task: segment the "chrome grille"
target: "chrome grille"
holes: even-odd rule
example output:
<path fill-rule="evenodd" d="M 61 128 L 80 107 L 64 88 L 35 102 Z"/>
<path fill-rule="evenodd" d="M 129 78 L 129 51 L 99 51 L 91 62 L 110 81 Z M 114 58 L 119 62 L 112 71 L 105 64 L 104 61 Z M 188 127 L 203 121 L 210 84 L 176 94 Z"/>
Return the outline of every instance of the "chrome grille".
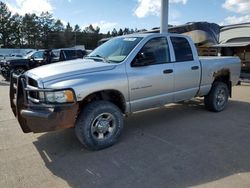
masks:
<path fill-rule="evenodd" d="M 39 103 L 40 101 L 39 95 L 39 91 L 35 91 L 39 89 L 38 86 L 38 82 L 35 80 L 29 77 L 27 77 L 26 87 L 28 100 L 31 102 L 35 103 Z"/>

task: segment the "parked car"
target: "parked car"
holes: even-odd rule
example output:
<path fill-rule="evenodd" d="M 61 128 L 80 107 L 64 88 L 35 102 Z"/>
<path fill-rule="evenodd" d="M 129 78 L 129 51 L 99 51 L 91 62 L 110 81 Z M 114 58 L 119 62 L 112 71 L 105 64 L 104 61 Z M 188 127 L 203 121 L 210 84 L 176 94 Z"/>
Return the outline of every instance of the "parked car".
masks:
<path fill-rule="evenodd" d="M 27 55 L 20 58 L 8 59 L 2 63 L 1 68 L 1 73 L 3 77 L 7 80 L 8 80 L 10 76 L 10 72 L 12 71 L 18 74 L 25 72 L 25 71 L 33 68 L 39 66 L 37 65 L 42 64 L 44 55 L 44 50 L 40 50 L 36 51 L 33 51 L 27 54 Z"/>
<path fill-rule="evenodd" d="M 1 73 L 3 77 L 7 80 L 9 79 L 11 71 L 12 72 L 16 74 L 20 74 L 24 72 L 33 68 L 38 67 L 43 65 L 57 62 L 61 61 L 65 61 L 79 58 L 83 58 L 85 56 L 86 52 L 82 50 L 76 49 L 65 48 L 65 49 L 48 50 L 44 50 L 32 51 L 22 58 L 10 60 L 7 60 L 1 64 Z"/>
<path fill-rule="evenodd" d="M 23 58 L 23 55 L 19 54 L 12 54 L 8 55 L 4 54 L 6 55 L 1 54 L 0 57 L 0 68 L 1 70 L 1 65 L 3 65 L 6 61 L 10 60 Z"/>
<path fill-rule="evenodd" d="M 232 94 L 232 86 L 236 85 L 239 79 L 240 71 L 240 59 L 236 57 L 199 57 L 195 46 L 191 38 L 177 34 L 134 34 L 111 39 L 96 49 L 86 57 L 82 59 L 48 65 L 27 71 L 24 75 L 12 77 L 10 87 L 10 97 L 11 107 L 24 133 L 32 132 L 37 133 L 57 130 L 74 127 L 78 140 L 89 149 L 96 150 L 111 146 L 117 141 L 123 129 L 124 124 L 123 118 L 136 112 L 151 108 L 159 107 L 169 103 L 182 101 L 197 97 L 204 97 L 205 106 L 208 110 L 219 112 L 225 109 L 229 98 Z"/>

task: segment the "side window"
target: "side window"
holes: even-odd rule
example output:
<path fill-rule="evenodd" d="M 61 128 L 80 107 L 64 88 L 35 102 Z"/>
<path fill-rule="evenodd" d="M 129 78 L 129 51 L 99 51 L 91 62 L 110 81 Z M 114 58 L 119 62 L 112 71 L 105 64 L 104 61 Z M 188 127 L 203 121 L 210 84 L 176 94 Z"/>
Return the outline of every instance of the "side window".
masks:
<path fill-rule="evenodd" d="M 174 50 L 176 59 L 176 62 L 191 61 L 193 60 L 193 56 L 191 47 L 187 39 L 182 37 L 171 37 L 171 41 L 173 45 Z"/>
<path fill-rule="evenodd" d="M 66 58 L 66 60 L 74 59 L 75 55 L 75 51 L 71 50 L 66 50 L 64 51 Z"/>
<path fill-rule="evenodd" d="M 59 57 L 60 53 L 60 51 L 58 50 L 53 50 L 52 53 L 52 57 Z"/>
<path fill-rule="evenodd" d="M 145 63 L 147 65 L 159 64 L 166 63 L 170 62 L 170 57 L 169 52 L 168 43 L 166 38 L 155 38 L 153 39 L 152 39 L 146 43 L 137 56 L 141 62 L 141 63 Z"/>
<path fill-rule="evenodd" d="M 84 55 L 82 50 L 65 50 L 64 52 L 66 56 L 66 58 L 67 60 L 79 58 L 83 58 Z"/>
<path fill-rule="evenodd" d="M 37 52 L 32 55 L 33 58 L 36 59 L 42 59 L 44 54 L 41 50 L 40 52 Z"/>
<path fill-rule="evenodd" d="M 77 58 L 82 58 L 86 55 L 86 51 L 78 50 L 77 49 L 76 54 Z"/>
<path fill-rule="evenodd" d="M 58 50 L 52 50 L 51 56 L 52 60 L 52 62 L 54 62 L 59 61 L 59 57 L 60 51 Z"/>

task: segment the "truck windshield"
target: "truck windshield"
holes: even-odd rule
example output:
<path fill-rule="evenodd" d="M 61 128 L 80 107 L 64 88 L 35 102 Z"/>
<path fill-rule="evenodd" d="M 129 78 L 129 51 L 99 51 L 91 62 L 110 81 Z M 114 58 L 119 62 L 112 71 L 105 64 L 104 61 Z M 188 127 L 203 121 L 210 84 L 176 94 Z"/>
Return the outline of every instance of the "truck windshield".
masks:
<path fill-rule="evenodd" d="M 109 62 L 118 63 L 122 62 L 142 39 L 141 37 L 123 37 L 121 38 L 115 38 L 108 41 L 97 48 L 91 53 L 85 58 L 101 59 L 105 61 L 103 62 Z"/>

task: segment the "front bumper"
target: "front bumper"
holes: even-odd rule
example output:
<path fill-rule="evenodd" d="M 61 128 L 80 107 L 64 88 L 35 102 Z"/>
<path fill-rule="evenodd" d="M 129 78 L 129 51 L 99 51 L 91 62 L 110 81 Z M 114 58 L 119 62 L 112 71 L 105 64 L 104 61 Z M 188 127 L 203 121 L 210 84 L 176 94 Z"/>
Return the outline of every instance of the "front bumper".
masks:
<path fill-rule="evenodd" d="M 10 85 L 10 102 L 12 110 L 18 121 L 24 133 L 32 132 L 36 133 L 52 131 L 73 127 L 74 127 L 75 122 L 78 111 L 78 104 L 77 102 L 65 104 L 47 104 L 36 102 L 36 103 L 30 98 L 29 93 L 34 92 L 57 91 L 59 90 L 53 90 L 33 88 L 31 89 L 28 87 L 24 76 L 11 76 Z"/>

